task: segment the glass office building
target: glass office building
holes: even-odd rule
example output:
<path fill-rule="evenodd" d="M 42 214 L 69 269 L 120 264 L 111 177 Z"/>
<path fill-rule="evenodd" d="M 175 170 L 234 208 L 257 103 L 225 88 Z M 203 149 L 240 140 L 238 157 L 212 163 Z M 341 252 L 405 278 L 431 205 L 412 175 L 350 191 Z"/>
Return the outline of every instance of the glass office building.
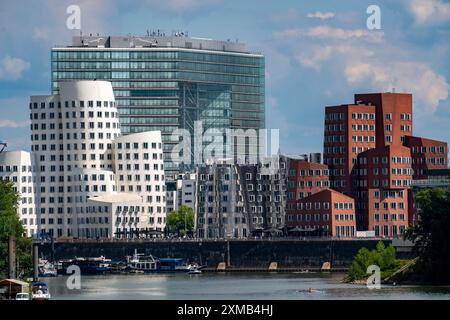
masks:
<path fill-rule="evenodd" d="M 54 94 L 58 93 L 60 82 L 65 80 L 84 79 L 111 80 L 120 115 L 121 130 L 123 134 L 154 130 L 161 130 L 164 144 L 166 177 L 169 180 L 181 170 L 188 169 L 171 162 L 170 154 L 174 145 L 180 142 L 170 140 L 173 130 L 183 128 L 193 132 L 195 121 L 202 120 L 203 130 L 210 128 L 227 129 L 261 129 L 265 127 L 265 74 L 264 55 L 248 52 L 244 44 L 236 42 L 187 37 L 179 34 L 168 36 L 153 33 L 142 37 L 132 36 L 121 37 L 103 36 L 78 36 L 73 38 L 72 46 L 53 47 L 51 56 L 52 62 L 52 90 Z M 249 150 L 248 145 L 242 150 Z"/>

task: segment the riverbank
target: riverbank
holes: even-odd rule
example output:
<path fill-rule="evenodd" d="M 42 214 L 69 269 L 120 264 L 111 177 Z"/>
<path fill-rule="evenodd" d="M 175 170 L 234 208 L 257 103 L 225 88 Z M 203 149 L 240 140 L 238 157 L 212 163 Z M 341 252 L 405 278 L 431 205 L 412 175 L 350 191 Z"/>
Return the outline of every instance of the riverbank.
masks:
<path fill-rule="evenodd" d="M 196 263 L 213 269 L 218 267 L 221 262 L 234 268 L 268 270 L 272 263 L 276 263 L 279 269 L 320 269 L 325 263 L 329 263 L 332 268 L 349 268 L 357 252 L 362 248 L 374 249 L 379 240 L 370 239 L 366 240 L 346 240 L 312 239 L 304 240 L 281 239 L 277 240 L 230 240 L 174 241 L 138 241 L 130 242 L 126 241 L 102 242 L 65 242 L 45 243 L 39 246 L 40 256 L 52 261 L 77 257 L 93 257 L 104 256 L 119 262 L 126 256 L 133 255 L 135 250 L 140 253 L 161 258 L 182 258 L 191 263 Z M 390 244 L 391 240 L 384 240 L 386 244 Z M 403 255 L 409 255 L 406 251 Z"/>

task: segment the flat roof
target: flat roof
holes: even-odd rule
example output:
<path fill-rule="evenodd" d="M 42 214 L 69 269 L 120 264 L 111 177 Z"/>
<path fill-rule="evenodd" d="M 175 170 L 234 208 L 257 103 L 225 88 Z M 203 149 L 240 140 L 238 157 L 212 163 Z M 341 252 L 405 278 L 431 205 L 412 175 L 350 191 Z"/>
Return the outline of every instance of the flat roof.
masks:
<path fill-rule="evenodd" d="M 52 50 L 57 50 L 64 49 L 68 50 L 89 49 L 104 49 L 108 50 L 112 49 L 127 50 L 133 49 L 142 50 L 157 50 L 166 49 L 170 50 L 179 49 L 223 53 L 227 54 L 229 53 L 262 56 L 262 53 L 251 52 L 247 49 L 245 44 L 237 41 L 231 41 L 230 39 L 226 41 L 184 36 L 175 36 L 155 35 L 147 34 L 149 35 L 137 36 L 132 35 L 122 36 L 110 36 L 106 35 L 102 36 L 99 35 L 95 36 L 76 36 L 72 37 L 72 45 L 53 46 Z"/>
<path fill-rule="evenodd" d="M 97 202 L 110 203 L 131 202 L 138 202 L 142 201 L 142 197 L 137 194 L 131 193 L 112 193 L 110 194 L 94 197 L 89 198 L 88 201 L 93 201 Z"/>

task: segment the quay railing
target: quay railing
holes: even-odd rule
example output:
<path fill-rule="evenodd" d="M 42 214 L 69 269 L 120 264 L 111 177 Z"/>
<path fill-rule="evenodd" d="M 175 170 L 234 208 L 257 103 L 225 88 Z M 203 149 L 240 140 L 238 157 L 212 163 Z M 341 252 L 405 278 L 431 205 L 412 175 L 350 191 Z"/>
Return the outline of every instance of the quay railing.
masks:
<path fill-rule="evenodd" d="M 173 239 L 163 238 L 127 238 L 123 239 L 111 238 L 101 238 L 97 239 L 91 238 L 74 238 L 70 239 L 66 238 L 62 239 L 44 240 L 33 240 L 38 243 L 72 243 L 135 243 L 158 242 L 180 243 L 181 242 L 193 243 L 212 242 L 221 242 L 225 241 L 236 242 L 241 241 L 254 242 L 258 241 L 271 242 L 296 241 L 337 241 L 372 240 L 391 240 L 396 238 L 379 237 L 349 238 L 327 237 L 278 237 L 268 238 L 262 237 L 264 238 L 213 238 L 205 239 L 201 238 L 189 239 L 177 238 Z"/>

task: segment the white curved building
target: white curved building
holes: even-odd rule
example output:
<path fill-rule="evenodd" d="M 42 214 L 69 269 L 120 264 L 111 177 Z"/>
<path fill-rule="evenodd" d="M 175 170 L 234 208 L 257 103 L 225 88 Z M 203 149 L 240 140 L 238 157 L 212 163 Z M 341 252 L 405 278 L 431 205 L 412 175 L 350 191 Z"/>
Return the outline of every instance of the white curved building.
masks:
<path fill-rule="evenodd" d="M 38 186 L 36 198 L 38 210 L 40 231 L 57 237 L 66 236 L 86 237 L 89 227 L 86 223 L 86 202 L 89 197 L 115 192 L 115 185 L 113 169 L 112 140 L 120 135 L 120 126 L 112 88 L 110 82 L 100 81 L 76 81 L 60 83 L 61 90 L 59 95 L 42 96 L 32 96 L 30 104 L 32 150 L 36 163 L 36 175 Z"/>
<path fill-rule="evenodd" d="M 35 204 L 35 182 L 33 172 L 34 171 L 32 159 L 29 152 L 21 151 L 9 151 L 0 153 L 0 180 L 8 180 L 14 183 L 16 192 L 20 194 L 20 198 L 17 209 L 17 213 L 24 226 L 26 234 L 29 237 L 33 236 L 37 231 L 37 220 Z"/>
<path fill-rule="evenodd" d="M 165 225 L 166 209 L 165 205 L 166 201 L 166 197 L 164 167 L 162 142 L 160 131 L 149 131 L 119 137 L 114 142 L 115 168 L 117 188 L 119 192 L 135 193 L 143 197 L 143 206 L 139 221 L 133 226 L 142 231 L 154 230 L 163 232 Z M 118 230 L 116 232 L 130 231 L 134 230 Z"/>
<path fill-rule="evenodd" d="M 60 83 L 59 95 L 45 96 L 32 96 L 30 106 L 32 125 L 32 149 L 36 163 L 37 193 L 36 197 L 40 232 L 56 237 L 136 237 L 140 231 L 151 230 L 163 231 L 165 224 L 165 188 L 161 132 L 145 132 L 121 137 L 119 118 L 111 83 L 104 81 L 71 81 Z M 132 207 L 133 218 L 116 216 L 119 211 L 126 215 L 131 212 L 123 208 Z M 125 203 L 121 204 L 119 199 L 124 199 Z"/>

